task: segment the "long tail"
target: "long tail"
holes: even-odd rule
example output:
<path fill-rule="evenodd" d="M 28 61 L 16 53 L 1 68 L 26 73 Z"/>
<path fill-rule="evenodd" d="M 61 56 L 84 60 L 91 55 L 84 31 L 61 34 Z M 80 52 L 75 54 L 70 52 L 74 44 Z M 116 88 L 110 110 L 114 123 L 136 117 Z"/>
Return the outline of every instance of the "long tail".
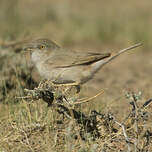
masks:
<path fill-rule="evenodd" d="M 120 50 L 119 52 L 112 56 L 106 61 L 105 61 L 104 65 L 105 64 L 109 62 L 114 59 L 121 54 L 127 52 L 127 51 L 135 48 L 143 45 L 142 43 L 137 43 L 139 44 L 136 44 L 127 48 Z"/>
<path fill-rule="evenodd" d="M 93 72 L 94 74 L 103 67 L 103 66 L 111 61 L 117 57 L 121 54 L 135 48 L 141 46 L 142 44 L 143 43 L 139 43 L 137 44 L 136 44 L 127 48 L 121 50 L 115 54 L 113 55 L 111 55 L 111 57 L 106 58 L 103 60 L 101 60 L 97 62 L 93 65 L 95 67 L 91 70 L 93 70 L 92 74 Z"/>

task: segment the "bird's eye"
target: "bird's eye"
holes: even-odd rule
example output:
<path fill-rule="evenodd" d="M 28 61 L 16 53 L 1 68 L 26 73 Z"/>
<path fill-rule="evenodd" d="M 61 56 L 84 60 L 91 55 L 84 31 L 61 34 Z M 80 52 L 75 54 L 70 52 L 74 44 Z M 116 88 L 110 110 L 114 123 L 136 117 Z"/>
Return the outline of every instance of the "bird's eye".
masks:
<path fill-rule="evenodd" d="M 46 47 L 44 45 L 40 45 L 39 47 L 40 49 L 44 49 Z"/>

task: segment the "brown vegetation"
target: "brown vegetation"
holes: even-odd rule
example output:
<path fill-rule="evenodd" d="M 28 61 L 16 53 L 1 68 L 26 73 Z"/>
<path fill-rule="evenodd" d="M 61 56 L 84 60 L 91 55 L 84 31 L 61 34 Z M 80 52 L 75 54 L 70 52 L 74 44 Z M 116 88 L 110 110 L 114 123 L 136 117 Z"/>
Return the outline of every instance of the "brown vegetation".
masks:
<path fill-rule="evenodd" d="M 148 0 L 140 2 L 136 0 L 134 1 L 107 1 L 103 0 L 85 1 L 69 1 L 65 0 L 59 1 L 54 0 L 36 1 L 2 0 L 0 7 L 0 18 L 1 22 L 0 27 L 0 92 L 0 152 L 19 151 L 36 151 L 40 152 L 49 151 L 78 151 L 82 152 L 89 151 L 104 151 L 108 152 L 115 151 L 152 151 L 152 139 L 151 104 L 152 60 L 151 46 L 152 36 L 151 24 L 152 26 L 151 7 L 152 3 Z M 45 82 L 39 84 L 41 79 L 32 64 L 29 55 L 22 51 L 23 42 L 27 40 L 35 38 L 45 37 L 54 40 L 63 46 L 74 49 L 87 50 L 109 50 L 116 51 L 129 46 L 135 43 L 143 42 L 144 46 L 120 57 L 107 65 L 95 76 L 95 78 L 82 87 L 80 94 L 75 94 L 75 89 L 59 88 Z M 81 104 L 84 100 L 94 96 L 103 88 L 104 94 L 90 100 Z"/>

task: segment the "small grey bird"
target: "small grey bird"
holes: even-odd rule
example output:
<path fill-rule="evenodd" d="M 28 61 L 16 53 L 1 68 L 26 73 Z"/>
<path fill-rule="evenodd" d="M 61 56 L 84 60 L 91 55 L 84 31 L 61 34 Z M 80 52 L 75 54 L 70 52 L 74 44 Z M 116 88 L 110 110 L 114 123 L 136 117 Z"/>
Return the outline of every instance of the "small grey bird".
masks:
<path fill-rule="evenodd" d="M 94 74 L 100 70 L 103 66 L 104 65 L 108 63 L 121 54 L 127 51 L 142 45 L 141 43 L 132 46 L 122 50 L 113 55 L 110 53 L 93 52 L 73 51 L 59 47 L 57 44 L 50 40 L 46 39 L 38 39 L 31 42 L 27 43 L 24 49 L 24 50 L 29 51 L 31 51 L 31 57 L 34 64 L 37 68 L 42 78 L 49 80 L 56 84 L 63 84 L 78 85 L 86 83 L 89 80 L 93 78 Z"/>

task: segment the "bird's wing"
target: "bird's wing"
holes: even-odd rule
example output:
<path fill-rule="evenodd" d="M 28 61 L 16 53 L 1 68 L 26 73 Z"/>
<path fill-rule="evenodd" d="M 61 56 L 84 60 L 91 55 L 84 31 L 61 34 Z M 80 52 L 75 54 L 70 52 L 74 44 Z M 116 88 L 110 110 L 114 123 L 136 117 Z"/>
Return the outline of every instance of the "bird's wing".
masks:
<path fill-rule="evenodd" d="M 110 57 L 111 54 L 109 53 L 98 53 L 92 52 L 72 51 L 60 51 L 60 52 L 55 54 L 54 57 L 52 57 L 48 59 L 47 59 L 45 63 L 47 64 L 51 64 L 53 66 L 51 67 L 58 68 L 63 68 L 75 66 L 82 65 L 86 65 L 96 62 L 105 58 Z"/>

